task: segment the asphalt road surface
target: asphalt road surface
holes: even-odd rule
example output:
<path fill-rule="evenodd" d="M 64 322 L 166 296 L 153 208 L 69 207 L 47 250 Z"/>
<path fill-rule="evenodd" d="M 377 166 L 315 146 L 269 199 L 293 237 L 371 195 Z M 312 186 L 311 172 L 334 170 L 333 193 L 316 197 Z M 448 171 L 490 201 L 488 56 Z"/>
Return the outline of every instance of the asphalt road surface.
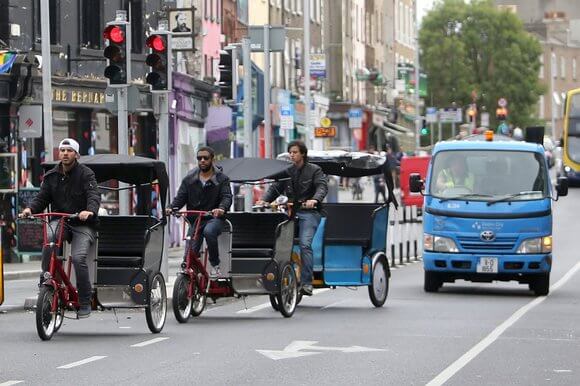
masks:
<path fill-rule="evenodd" d="M 569 195 L 554 204 L 554 262 L 550 296 L 535 298 L 526 286 L 510 283 L 483 284 L 463 282 L 445 285 L 439 293 L 429 294 L 422 291 L 423 271 L 421 264 L 412 264 L 393 270 L 389 297 L 384 307 L 377 309 L 371 305 L 366 288 L 323 290 L 304 300 L 289 320 L 270 308 L 267 297 L 248 297 L 246 301 L 227 299 L 210 306 L 201 316 L 182 325 L 177 323 L 170 311 L 162 334 L 150 335 L 143 312 L 96 312 L 87 320 L 67 320 L 51 341 L 41 342 L 36 335 L 34 313 L 10 308 L 0 315 L 0 385 L 19 384 L 97 384 L 101 385 L 156 384 L 253 385 L 294 384 L 459 385 L 579 385 L 580 381 L 580 257 L 576 243 L 579 238 L 580 189 L 572 189 Z"/>

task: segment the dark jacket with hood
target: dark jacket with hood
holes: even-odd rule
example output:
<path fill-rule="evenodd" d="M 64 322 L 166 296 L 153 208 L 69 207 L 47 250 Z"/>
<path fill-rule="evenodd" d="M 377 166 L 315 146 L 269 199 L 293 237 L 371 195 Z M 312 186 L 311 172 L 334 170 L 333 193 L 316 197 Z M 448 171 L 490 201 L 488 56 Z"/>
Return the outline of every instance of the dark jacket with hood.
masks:
<path fill-rule="evenodd" d="M 183 180 L 180 186 L 176 196 L 170 205 L 170 208 L 179 209 L 186 205 L 187 210 L 192 210 L 209 211 L 219 208 L 227 212 L 232 203 L 232 195 L 229 178 L 218 168 L 214 166 L 214 174 L 203 186 L 200 176 L 200 169 L 197 167 L 190 171 Z"/>
<path fill-rule="evenodd" d="M 319 166 L 305 161 L 303 165 L 300 169 L 292 164 L 284 173 L 290 180 L 276 182 L 272 185 L 263 197 L 264 201 L 269 202 L 284 193 L 288 196 L 291 201 L 295 203 L 301 203 L 311 199 L 318 201 L 316 209 L 321 210 L 322 206 L 321 204 L 326 195 L 328 190 L 327 183 L 327 177 Z"/>
<path fill-rule="evenodd" d="M 30 207 L 32 213 L 40 213 L 50 205 L 53 212 L 70 213 L 79 213 L 82 211 L 89 211 L 93 213 L 93 219 L 97 218 L 101 200 L 94 172 L 88 167 L 76 161 L 72 169 L 65 173 L 63 172 L 62 163 L 57 164 L 54 168 L 46 172 L 39 192 L 31 202 Z"/>

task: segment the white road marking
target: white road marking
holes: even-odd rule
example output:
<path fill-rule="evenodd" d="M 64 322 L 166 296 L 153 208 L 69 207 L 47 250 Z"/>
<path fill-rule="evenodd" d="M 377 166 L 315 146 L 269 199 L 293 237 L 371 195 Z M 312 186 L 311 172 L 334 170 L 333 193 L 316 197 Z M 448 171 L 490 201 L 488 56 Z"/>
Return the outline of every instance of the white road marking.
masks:
<path fill-rule="evenodd" d="M 494 342 L 510 327 L 514 324 L 527 313 L 540 304 L 548 297 L 546 296 L 536 298 L 520 308 L 483 339 L 428 383 L 427 386 L 437 386 L 442 385 L 452 377 Z M 580 268 L 580 261 L 575 266 L 568 271 L 559 281 L 550 287 L 550 293 L 553 293 L 566 283 Z"/>
<path fill-rule="evenodd" d="M 572 371 L 573 370 L 565 369 L 554 369 L 554 372 L 559 373 L 571 373 Z"/>
<path fill-rule="evenodd" d="M 256 306 L 250 308 L 237 311 L 238 314 L 247 314 L 262 310 L 263 309 L 271 307 L 271 303 L 269 302 L 267 303 L 263 303 Z M 318 289 L 313 289 L 313 294 L 317 294 L 325 292 L 330 290 L 330 288 L 322 288 Z M 302 300 L 303 301 L 309 297 L 305 296 L 304 296 Z"/>
<path fill-rule="evenodd" d="M 160 337 L 156 338 L 146 341 L 129 346 L 131 347 L 142 347 L 157 343 L 166 340 L 170 338 L 168 337 Z"/>
<path fill-rule="evenodd" d="M 0 383 L 0 386 L 8 386 L 15 385 L 20 383 L 24 383 L 24 381 L 20 380 L 10 380 L 2 383 Z"/>
<path fill-rule="evenodd" d="M 120 326 L 119 329 L 130 329 L 133 327 L 129 326 Z"/>
<path fill-rule="evenodd" d="M 106 358 L 106 356 L 94 356 L 75 362 L 57 367 L 57 369 L 68 369 L 83 365 L 92 362 Z"/>
<path fill-rule="evenodd" d="M 348 299 L 343 299 L 343 300 L 332 303 L 321 308 L 322 310 L 333 307 L 339 305 L 348 301 Z"/>

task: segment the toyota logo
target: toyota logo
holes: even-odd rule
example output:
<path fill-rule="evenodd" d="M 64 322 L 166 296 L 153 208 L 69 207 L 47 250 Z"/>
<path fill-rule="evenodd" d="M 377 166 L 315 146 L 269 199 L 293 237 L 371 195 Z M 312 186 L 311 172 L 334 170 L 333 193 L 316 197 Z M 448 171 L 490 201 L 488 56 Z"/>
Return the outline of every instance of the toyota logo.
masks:
<path fill-rule="evenodd" d="M 480 237 L 483 241 L 490 242 L 494 240 L 495 239 L 495 235 L 493 231 L 487 230 L 482 232 L 481 231 Z"/>

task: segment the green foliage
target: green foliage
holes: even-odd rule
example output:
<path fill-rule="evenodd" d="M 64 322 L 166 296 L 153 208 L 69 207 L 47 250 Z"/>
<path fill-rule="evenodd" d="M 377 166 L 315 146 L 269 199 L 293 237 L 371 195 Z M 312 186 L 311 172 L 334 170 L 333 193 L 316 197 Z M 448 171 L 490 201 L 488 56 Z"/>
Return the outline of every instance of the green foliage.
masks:
<path fill-rule="evenodd" d="M 421 57 L 421 64 L 429 79 L 429 93 L 435 105 L 441 107 L 450 106 L 453 101 L 459 106 L 465 106 L 472 102 L 472 92 L 476 91 L 478 107 L 486 106 L 493 120 L 498 98 L 505 97 L 508 101 L 508 122 L 524 127 L 534 121 L 533 113 L 536 102 L 546 89 L 538 79 L 542 49 L 537 39 L 525 31 L 521 22 L 516 15 L 496 9 L 492 0 L 472 0 L 469 4 L 462 0 L 440 0 L 424 19 L 419 34 L 419 41 L 422 52 Z"/>

